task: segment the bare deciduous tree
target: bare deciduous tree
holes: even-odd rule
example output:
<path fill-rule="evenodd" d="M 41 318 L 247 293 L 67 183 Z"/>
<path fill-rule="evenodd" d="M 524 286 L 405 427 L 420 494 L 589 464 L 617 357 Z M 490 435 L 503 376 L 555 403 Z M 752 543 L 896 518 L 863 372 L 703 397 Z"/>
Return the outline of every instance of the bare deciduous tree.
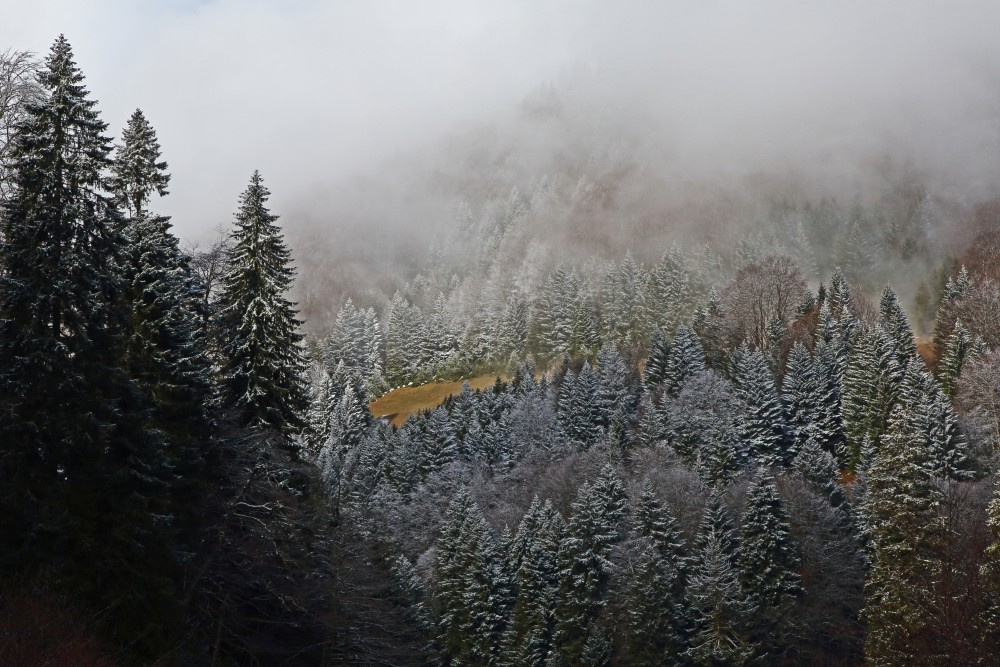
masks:
<path fill-rule="evenodd" d="M 786 256 L 771 256 L 741 268 L 734 279 L 727 288 L 724 296 L 727 330 L 733 346 L 743 342 L 754 348 L 767 349 L 769 345 L 769 332 L 774 322 L 778 322 L 783 326 L 789 321 L 807 294 L 807 288 L 800 271 L 794 260 Z"/>
<path fill-rule="evenodd" d="M 36 76 L 40 65 L 32 52 L 9 50 L 0 53 L 0 201 L 9 195 L 12 185 L 9 178 L 10 171 L 9 160 L 17 125 L 23 117 L 27 103 L 40 101 L 41 91 Z"/>

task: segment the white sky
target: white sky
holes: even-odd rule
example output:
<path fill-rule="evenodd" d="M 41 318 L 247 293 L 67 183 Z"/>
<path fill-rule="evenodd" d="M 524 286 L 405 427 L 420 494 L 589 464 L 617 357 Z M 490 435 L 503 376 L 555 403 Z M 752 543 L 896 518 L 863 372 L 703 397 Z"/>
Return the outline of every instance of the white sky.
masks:
<path fill-rule="evenodd" d="M 579 66 L 594 72 L 597 94 L 632 101 L 676 128 L 680 155 L 713 154 L 751 163 L 759 156 L 820 137 L 830 150 L 879 137 L 899 142 L 924 142 L 933 159 L 978 173 L 999 149 L 990 133 L 1000 96 L 1000 2 L 948 0 L 675 1 L 465 0 L 249 1 L 0 0 L 0 48 L 31 49 L 44 56 L 57 33 L 66 34 L 112 134 L 117 135 L 134 108 L 141 107 L 156 129 L 173 177 L 170 195 L 157 209 L 172 216 L 181 236 L 196 237 L 229 220 L 253 169 L 260 169 L 273 193 L 272 208 L 278 215 L 292 208 L 291 203 L 351 174 L 372 170 L 384 159 L 433 142 L 458 124 L 509 109 L 529 90 Z"/>

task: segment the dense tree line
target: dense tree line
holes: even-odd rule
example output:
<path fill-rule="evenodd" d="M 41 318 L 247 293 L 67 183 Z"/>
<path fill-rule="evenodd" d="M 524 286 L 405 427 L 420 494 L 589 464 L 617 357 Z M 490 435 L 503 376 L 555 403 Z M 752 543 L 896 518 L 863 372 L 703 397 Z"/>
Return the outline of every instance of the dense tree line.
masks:
<path fill-rule="evenodd" d="M 0 248 L 0 428 L 4 441 L 0 457 L 0 662 L 7 664 L 257 664 L 299 653 L 314 665 L 335 641 L 325 616 L 337 615 L 331 582 L 332 538 L 318 530 L 326 513 L 315 467 L 285 452 L 297 449 L 287 432 L 299 424 L 305 395 L 303 351 L 293 304 L 283 300 L 292 275 L 281 234 L 264 205 L 267 194 L 256 172 L 240 203 L 218 307 L 206 308 L 206 287 L 163 216 L 154 213 L 153 197 L 166 195 L 170 179 L 154 130 L 141 111 L 135 111 L 114 147 L 67 41 L 60 35 L 42 64 L 23 54 L 9 63 L 19 98 L 4 107 L 2 244 Z M 34 83 L 13 75 L 37 70 Z"/>

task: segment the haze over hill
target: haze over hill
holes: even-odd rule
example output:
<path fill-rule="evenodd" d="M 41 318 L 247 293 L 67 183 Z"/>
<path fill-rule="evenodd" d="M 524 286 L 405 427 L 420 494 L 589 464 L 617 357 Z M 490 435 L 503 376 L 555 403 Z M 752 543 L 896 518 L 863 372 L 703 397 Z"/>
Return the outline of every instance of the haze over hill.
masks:
<path fill-rule="evenodd" d="M 346 256 L 372 257 L 387 265 L 449 221 L 468 181 L 520 184 L 610 149 L 641 174 L 617 202 L 626 216 L 663 209 L 685 213 L 721 188 L 736 197 L 749 188 L 759 196 L 874 196 L 888 173 L 913 173 L 945 203 L 960 205 L 991 198 L 999 181 L 1000 51 L 994 44 L 1000 9 L 994 2 L 908 3 L 624 3 L 574 2 L 294 3 L 190 2 L 151 6 L 111 1 L 10 3 L 0 30 L 0 42 L 42 52 L 53 34 L 64 31 L 74 42 L 107 122 L 118 129 L 137 105 L 155 123 L 175 177 L 164 207 L 182 237 L 205 240 L 215 226 L 231 219 L 236 194 L 250 172 L 259 167 L 274 192 L 274 206 L 290 229 L 314 227 Z"/>

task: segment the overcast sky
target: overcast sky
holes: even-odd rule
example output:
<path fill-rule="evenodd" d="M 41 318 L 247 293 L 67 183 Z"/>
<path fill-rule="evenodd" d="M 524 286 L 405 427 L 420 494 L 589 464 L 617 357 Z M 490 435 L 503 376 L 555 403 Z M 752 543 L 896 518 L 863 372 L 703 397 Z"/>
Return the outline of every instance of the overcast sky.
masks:
<path fill-rule="evenodd" d="M 970 181 L 995 176 L 1000 85 L 1000 2 L 839 0 L 634 2 L 547 0 L 360 1 L 140 0 L 0 0 L 0 46 L 45 53 L 57 33 L 65 33 L 113 135 L 117 135 L 133 109 L 141 107 L 156 130 L 173 175 L 170 196 L 157 209 L 172 215 L 180 235 L 194 237 L 230 217 L 253 169 L 260 169 L 272 191 L 274 212 L 294 210 L 294 201 L 354 173 L 371 171 L 387 158 L 433 142 L 456 127 L 510 108 L 534 87 L 581 68 L 592 73 L 594 105 L 604 98 L 625 101 L 663 118 L 682 156 L 749 163 L 806 144 L 822 146 L 827 157 L 877 139 L 910 146 Z"/>

